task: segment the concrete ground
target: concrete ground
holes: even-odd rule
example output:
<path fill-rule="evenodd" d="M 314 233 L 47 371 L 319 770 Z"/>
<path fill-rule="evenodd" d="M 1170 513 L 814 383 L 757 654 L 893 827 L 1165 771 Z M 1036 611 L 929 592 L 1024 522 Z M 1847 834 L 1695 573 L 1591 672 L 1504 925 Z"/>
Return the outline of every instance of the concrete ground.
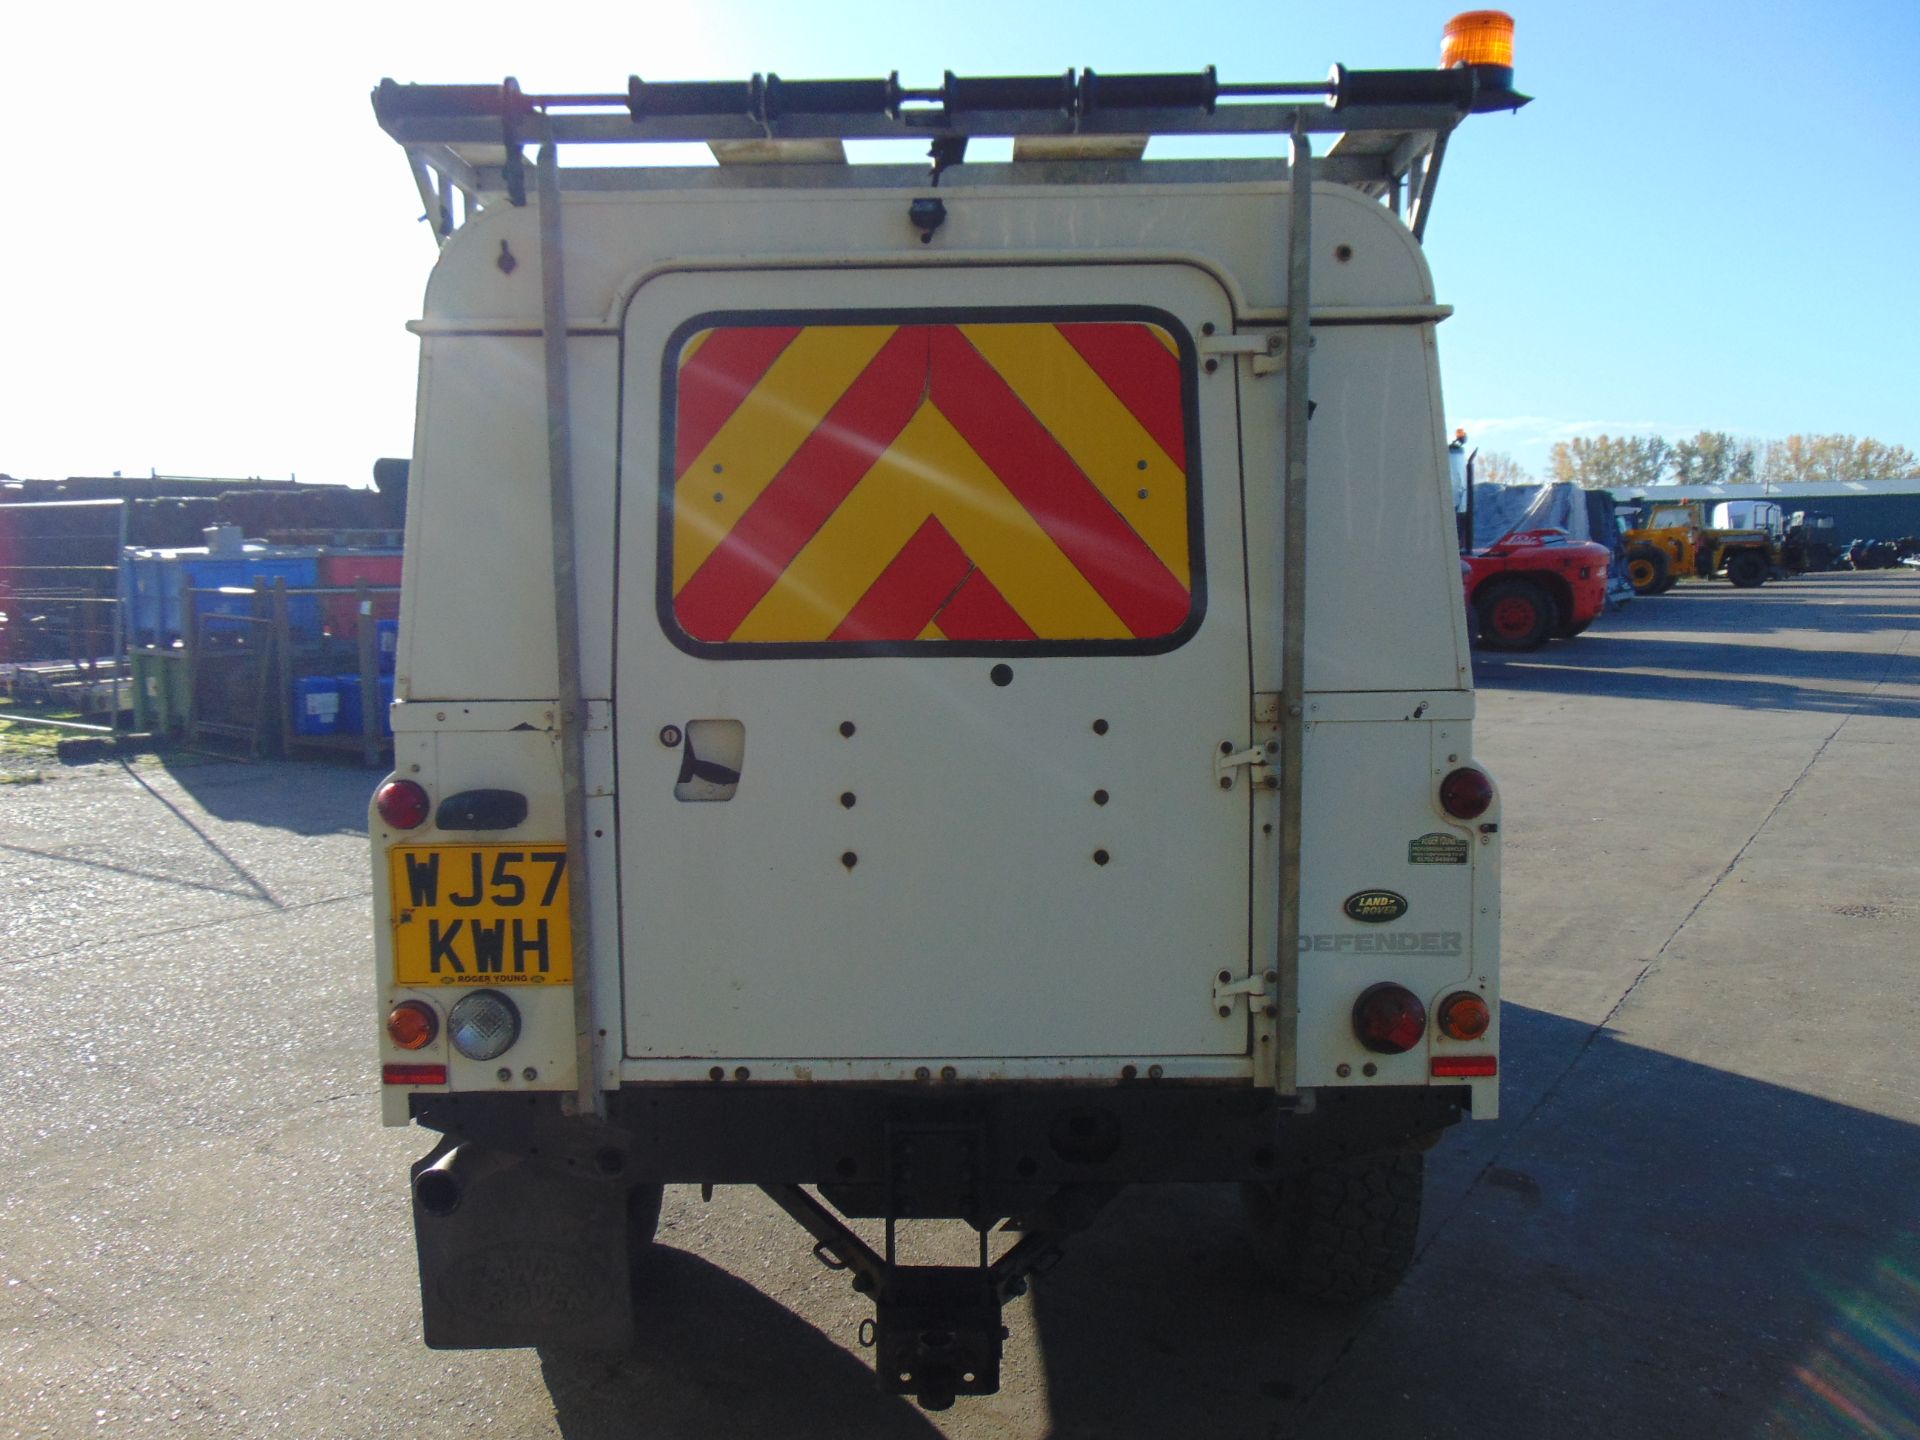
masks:
<path fill-rule="evenodd" d="M 1214 1189 L 1132 1192 L 1012 1311 L 1005 1391 L 935 1417 L 876 1393 L 854 1333 L 865 1306 L 811 1259 L 801 1233 L 755 1193 L 669 1191 L 651 1318 L 624 1357 L 422 1349 L 404 1174 L 426 1137 L 376 1125 L 363 772 L 316 765 L 19 757 L 0 770 L 0 1115 L 0 1435 L 703 1437 L 772 1436 L 1131 1437 L 1920 1437 L 1920 975 L 1913 935 L 1920 899 L 1920 576 L 1896 572 L 1800 579 L 1754 592 L 1690 583 L 1528 657 L 1481 657 L 1478 752 L 1503 781 L 1507 840 L 1504 1119 L 1462 1127 L 1433 1154 L 1419 1263 L 1392 1300 L 1352 1311 L 1310 1311 L 1278 1297 L 1251 1272 L 1234 1196 Z"/>

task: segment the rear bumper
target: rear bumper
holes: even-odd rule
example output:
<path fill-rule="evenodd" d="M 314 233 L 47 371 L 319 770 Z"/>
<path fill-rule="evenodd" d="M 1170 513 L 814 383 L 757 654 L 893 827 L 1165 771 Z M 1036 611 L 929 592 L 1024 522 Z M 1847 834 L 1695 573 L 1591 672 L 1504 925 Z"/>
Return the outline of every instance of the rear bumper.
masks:
<path fill-rule="evenodd" d="M 887 1086 L 630 1086 L 610 1095 L 606 1122 L 566 1118 L 548 1097 L 421 1094 L 413 1097 L 414 1118 L 459 1143 L 565 1159 L 632 1183 L 792 1184 L 819 1185 L 846 1214 L 880 1213 L 889 1175 L 899 1178 L 902 1148 L 926 1135 L 920 1151 L 945 1150 L 967 1174 L 927 1190 L 917 1215 L 1011 1215 L 1037 1204 L 1062 1185 L 1268 1181 L 1316 1164 L 1425 1145 L 1466 1113 L 1467 1087 L 1392 1087 L 1320 1091 L 1309 1109 L 1239 1085 L 965 1086 L 939 1090 Z"/>

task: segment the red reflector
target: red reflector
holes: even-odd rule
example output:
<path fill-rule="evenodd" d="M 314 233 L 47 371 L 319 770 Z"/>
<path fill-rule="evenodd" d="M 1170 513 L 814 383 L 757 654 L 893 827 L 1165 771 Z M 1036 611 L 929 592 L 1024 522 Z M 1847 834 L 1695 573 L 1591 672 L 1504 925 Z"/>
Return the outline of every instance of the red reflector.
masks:
<path fill-rule="evenodd" d="M 1473 767 L 1461 767 L 1450 772 L 1441 782 L 1439 796 L 1442 807 L 1448 814 L 1461 819 L 1475 819 L 1492 805 L 1493 789 L 1490 778 L 1482 771 Z"/>
<path fill-rule="evenodd" d="M 1498 1061 L 1496 1056 L 1436 1056 L 1431 1061 L 1430 1071 L 1434 1077 L 1472 1077 L 1493 1076 L 1497 1074 Z"/>
<path fill-rule="evenodd" d="M 447 1083 L 447 1067 L 443 1064 L 422 1064 L 388 1063 L 383 1065 L 383 1083 L 393 1085 L 437 1085 Z"/>
<path fill-rule="evenodd" d="M 426 791 L 418 783 L 407 780 L 389 780 L 378 787 L 374 799 L 375 810 L 386 824 L 395 829 L 408 830 L 417 828 L 427 820 L 430 809 L 430 801 Z"/>

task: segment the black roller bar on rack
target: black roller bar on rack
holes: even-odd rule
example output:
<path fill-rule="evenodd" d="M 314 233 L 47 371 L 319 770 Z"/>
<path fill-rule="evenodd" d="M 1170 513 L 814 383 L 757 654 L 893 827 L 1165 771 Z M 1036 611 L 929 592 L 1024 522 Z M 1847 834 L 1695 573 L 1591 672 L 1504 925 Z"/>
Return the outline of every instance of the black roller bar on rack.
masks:
<path fill-rule="evenodd" d="M 1513 91 L 1511 68 L 1484 65 L 1438 70 L 1351 70 L 1337 64 L 1323 81 L 1222 84 L 1212 66 L 1196 73 L 1107 75 L 1088 69 L 1048 76 L 962 77 L 947 71 L 939 88 L 905 88 L 896 73 L 872 80 L 786 80 L 772 73 L 738 81 L 690 82 L 629 80 L 625 93 L 528 94 L 511 77 L 497 85 L 415 85 L 383 80 L 372 96 L 377 119 L 401 143 L 524 143 L 519 124 L 541 114 L 560 143 L 682 142 L 720 139 L 911 138 L 1026 135 L 1291 133 L 1299 120 L 1310 133 L 1450 128 L 1468 114 L 1517 109 L 1531 98 Z M 1290 97 L 1321 97 L 1319 103 L 1234 103 Z"/>

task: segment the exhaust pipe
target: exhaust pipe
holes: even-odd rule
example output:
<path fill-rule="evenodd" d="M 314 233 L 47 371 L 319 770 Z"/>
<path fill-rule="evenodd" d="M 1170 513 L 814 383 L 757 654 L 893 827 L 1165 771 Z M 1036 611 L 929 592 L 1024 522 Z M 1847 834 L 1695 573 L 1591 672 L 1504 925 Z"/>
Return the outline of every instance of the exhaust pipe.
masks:
<path fill-rule="evenodd" d="M 451 1145 L 430 1164 L 416 1173 L 413 1180 L 413 1194 L 416 1205 L 425 1216 L 447 1218 L 458 1210 L 467 1192 L 488 1176 L 518 1163 L 519 1156 L 470 1144 Z"/>

